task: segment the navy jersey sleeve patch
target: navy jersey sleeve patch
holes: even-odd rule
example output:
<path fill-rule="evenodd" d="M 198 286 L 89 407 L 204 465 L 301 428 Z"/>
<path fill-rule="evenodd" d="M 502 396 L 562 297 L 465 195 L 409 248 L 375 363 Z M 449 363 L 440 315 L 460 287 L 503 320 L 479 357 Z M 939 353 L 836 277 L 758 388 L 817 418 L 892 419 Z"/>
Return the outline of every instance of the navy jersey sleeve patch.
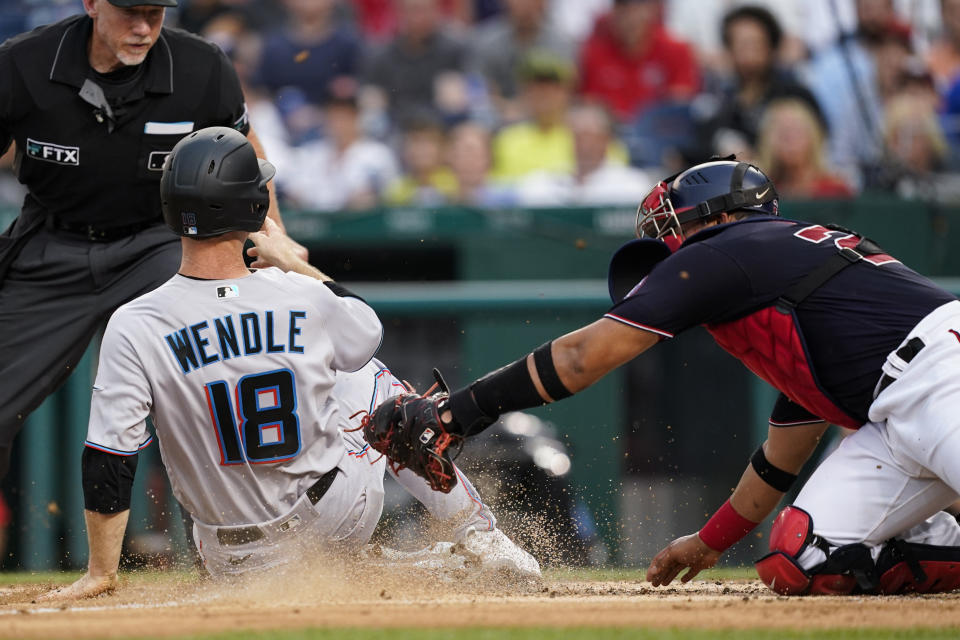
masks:
<path fill-rule="evenodd" d="M 705 243 L 698 243 L 683 248 L 654 266 L 650 273 L 627 293 L 625 298 L 606 313 L 605 317 L 670 338 L 691 327 L 709 323 L 729 313 L 750 298 L 751 289 L 750 282 L 735 260 Z"/>

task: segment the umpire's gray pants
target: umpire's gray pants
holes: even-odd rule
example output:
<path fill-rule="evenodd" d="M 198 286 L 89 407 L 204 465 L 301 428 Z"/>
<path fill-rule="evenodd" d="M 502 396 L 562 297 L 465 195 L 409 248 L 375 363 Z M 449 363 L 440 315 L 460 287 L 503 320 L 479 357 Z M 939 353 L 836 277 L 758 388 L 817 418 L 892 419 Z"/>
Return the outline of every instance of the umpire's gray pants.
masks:
<path fill-rule="evenodd" d="M 12 263 L 0 287 L 0 480 L 8 472 L 10 447 L 28 415 L 68 378 L 93 338 L 116 308 L 130 300 L 157 287 L 175 274 L 180 262 L 180 239 L 163 225 L 158 224 L 126 238 L 110 242 L 91 242 L 82 237 L 41 227 L 26 242 Z"/>

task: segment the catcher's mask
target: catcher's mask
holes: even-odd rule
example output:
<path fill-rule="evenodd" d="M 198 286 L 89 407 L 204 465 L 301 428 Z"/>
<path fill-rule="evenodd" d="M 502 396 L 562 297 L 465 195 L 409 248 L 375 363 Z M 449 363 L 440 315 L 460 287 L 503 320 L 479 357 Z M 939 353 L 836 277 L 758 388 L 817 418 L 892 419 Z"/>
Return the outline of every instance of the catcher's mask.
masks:
<path fill-rule="evenodd" d="M 636 230 L 638 238 L 664 239 L 671 245 L 677 246 L 684 240 L 683 225 L 695 221 L 706 221 L 722 213 L 740 210 L 779 215 L 778 194 L 772 182 L 761 170 L 750 164 L 736 161 L 731 157 L 700 164 L 667 178 L 656 184 L 640 203 L 637 213 Z"/>
<path fill-rule="evenodd" d="M 227 127 L 208 127 L 188 135 L 177 143 L 165 161 L 160 187 L 162 213 L 166 224 L 178 235 L 195 238 L 213 237 L 232 231 L 256 232 L 260 229 L 267 214 L 269 199 L 267 184 L 275 174 L 275 168 L 270 163 L 258 158 L 252 144 L 242 133 Z"/>

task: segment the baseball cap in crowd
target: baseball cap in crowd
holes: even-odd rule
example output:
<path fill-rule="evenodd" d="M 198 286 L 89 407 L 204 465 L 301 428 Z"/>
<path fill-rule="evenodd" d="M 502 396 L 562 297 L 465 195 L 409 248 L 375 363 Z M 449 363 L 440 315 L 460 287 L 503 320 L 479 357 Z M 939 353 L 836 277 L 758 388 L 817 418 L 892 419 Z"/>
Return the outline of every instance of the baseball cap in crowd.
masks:
<path fill-rule="evenodd" d="M 328 86 L 328 93 L 324 101 L 323 107 L 332 107 L 341 106 L 345 107 L 358 108 L 358 102 L 357 83 L 353 78 L 346 76 L 340 76 L 331 81 Z"/>
<path fill-rule="evenodd" d="M 148 5 L 167 7 L 177 7 L 177 0 L 107 0 L 115 6 L 125 8 Z"/>
<path fill-rule="evenodd" d="M 523 81 L 544 82 L 551 82 L 565 84 L 570 84 L 574 81 L 576 72 L 572 62 L 558 55 L 548 51 L 536 50 L 527 54 L 522 60 L 519 67 L 519 76 Z"/>

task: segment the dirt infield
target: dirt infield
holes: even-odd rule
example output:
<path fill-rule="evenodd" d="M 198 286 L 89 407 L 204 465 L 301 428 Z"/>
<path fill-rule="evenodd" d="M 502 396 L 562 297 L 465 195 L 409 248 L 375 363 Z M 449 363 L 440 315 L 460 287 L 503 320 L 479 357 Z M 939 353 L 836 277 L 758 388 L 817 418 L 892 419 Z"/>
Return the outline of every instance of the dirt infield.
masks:
<path fill-rule="evenodd" d="M 294 629 L 313 627 L 671 627 L 713 629 L 787 628 L 794 629 L 843 628 L 960 628 L 960 593 L 934 596 L 785 598 L 770 594 L 759 582 L 745 580 L 696 582 L 677 588 L 655 589 L 640 581 L 590 582 L 560 579 L 509 587 L 486 584 L 443 583 L 429 578 L 375 575 L 341 576 L 294 581 L 279 579 L 269 583 L 217 585 L 163 575 L 129 579 L 117 593 L 88 601 L 48 604 L 31 601 L 53 585 L 13 585 L 0 588 L 0 638 L 101 638 L 158 637 L 242 630 Z"/>

